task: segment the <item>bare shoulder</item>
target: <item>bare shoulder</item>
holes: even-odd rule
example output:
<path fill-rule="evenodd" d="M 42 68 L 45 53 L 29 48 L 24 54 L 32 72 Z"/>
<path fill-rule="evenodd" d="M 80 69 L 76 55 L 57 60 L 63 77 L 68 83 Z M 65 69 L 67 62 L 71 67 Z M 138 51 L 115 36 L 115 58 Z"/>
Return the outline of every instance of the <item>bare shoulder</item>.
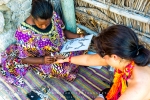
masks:
<path fill-rule="evenodd" d="M 137 83 L 144 84 L 141 86 L 145 87 L 144 86 L 148 88 L 149 88 L 150 91 L 150 86 L 149 83 L 150 85 L 150 67 L 146 66 L 142 67 L 144 66 L 135 66 L 133 73 L 134 75 L 134 81 L 139 82 Z M 147 85 L 148 85 L 149 85 L 148 87 Z"/>
<path fill-rule="evenodd" d="M 136 80 L 138 80 L 149 81 L 150 83 L 150 67 L 148 66 L 143 66 L 145 67 L 141 66 L 136 66 L 134 69 L 133 74 L 135 74 L 136 78 L 135 76 Z"/>
<path fill-rule="evenodd" d="M 135 66 L 134 71 L 133 70 L 134 78 L 133 76 L 134 79 L 133 80 L 129 86 L 130 89 L 132 90 L 132 89 L 136 91 L 137 94 L 135 95 L 139 95 L 137 97 L 139 96 L 139 98 L 141 97 L 142 99 L 137 99 L 138 100 L 146 100 L 150 99 L 150 84 L 149 86 L 150 82 L 150 67 L 146 66 Z"/>
<path fill-rule="evenodd" d="M 148 94 L 144 97 L 148 97 L 142 100 L 149 100 L 150 100 L 150 84 L 149 86 L 150 82 L 150 67 L 148 66 L 144 66 L 146 67 L 137 67 L 137 70 L 136 68 L 138 76 L 137 79 L 139 84 L 138 85 L 139 89 L 140 87 L 144 89 L 142 89 L 143 91 L 143 93 Z M 138 80 L 138 79 L 139 79 L 140 80 Z M 147 99 L 147 98 L 148 98 L 149 99 Z"/>
<path fill-rule="evenodd" d="M 125 92 L 126 93 L 123 93 L 119 99 L 120 100 L 150 100 L 150 84 L 149 86 L 150 82 L 150 67 L 146 66 L 145 67 L 139 66 L 135 66 L 133 71 L 133 75 L 132 75 L 131 79 L 128 80 L 128 86 Z"/>

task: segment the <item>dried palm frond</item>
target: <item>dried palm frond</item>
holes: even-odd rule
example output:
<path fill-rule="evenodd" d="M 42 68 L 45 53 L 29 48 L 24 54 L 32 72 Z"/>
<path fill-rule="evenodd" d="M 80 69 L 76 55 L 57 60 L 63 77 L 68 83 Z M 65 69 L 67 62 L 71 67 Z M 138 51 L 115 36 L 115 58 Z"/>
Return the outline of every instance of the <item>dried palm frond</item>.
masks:
<path fill-rule="evenodd" d="M 150 35 L 150 29 L 149 31 L 150 26 L 149 24 L 137 21 L 133 19 L 127 18 L 123 16 L 116 14 L 112 12 L 108 12 L 108 11 L 95 8 L 78 7 L 77 7 L 75 8 L 79 11 L 81 11 L 87 13 L 87 17 L 89 15 L 100 18 L 101 19 L 105 21 L 109 22 L 113 24 L 122 24 L 130 27 L 137 30 Z M 84 17 L 83 18 L 84 20 Z"/>
<path fill-rule="evenodd" d="M 108 27 L 109 26 L 113 25 L 114 23 L 119 24 L 125 24 L 135 31 L 138 35 L 141 41 L 141 43 L 143 43 L 146 47 L 150 49 L 149 46 L 150 48 L 150 42 L 148 42 L 147 41 L 148 38 L 148 41 L 150 41 L 150 34 L 145 32 L 149 32 L 149 28 L 147 31 L 146 29 L 150 27 L 149 26 L 149 24 L 143 23 L 130 19 L 118 15 L 113 13 L 114 14 L 109 14 L 114 17 L 110 18 L 111 17 L 107 16 L 101 12 L 98 12 L 98 10 L 96 10 L 92 8 L 93 11 L 90 10 L 90 8 L 81 7 L 77 7 L 76 10 L 76 14 L 77 22 L 81 24 L 98 33 L 102 32 L 100 31 Z M 142 30 L 144 29 L 146 30 L 144 32 L 140 31 Z M 95 12 L 94 14 L 94 11 L 97 11 L 97 15 Z M 114 19 L 111 21 L 109 20 Z M 113 23 L 111 22 L 116 21 Z M 103 17 L 104 15 L 105 17 Z M 105 20 L 103 19 L 105 18 Z"/>
<path fill-rule="evenodd" d="M 150 4 L 149 0 L 105 0 L 105 4 L 113 6 L 120 8 L 123 8 L 129 11 L 131 11 L 136 13 L 141 14 L 148 16 L 150 16 L 150 10 L 149 12 Z M 83 1 L 85 0 L 75 0 L 75 1 L 76 6 L 85 7 L 94 7 L 94 6 L 85 2 Z M 104 0 L 93 0 L 95 1 L 104 3 Z"/>

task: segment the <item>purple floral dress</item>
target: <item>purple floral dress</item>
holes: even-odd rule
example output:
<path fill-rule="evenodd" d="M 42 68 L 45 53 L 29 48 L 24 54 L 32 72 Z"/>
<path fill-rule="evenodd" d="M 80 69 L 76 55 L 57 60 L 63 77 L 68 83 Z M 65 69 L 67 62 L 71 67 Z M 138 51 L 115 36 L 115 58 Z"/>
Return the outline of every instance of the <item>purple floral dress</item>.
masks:
<path fill-rule="evenodd" d="M 64 25 L 63 23 L 57 14 L 54 11 L 53 16 L 51 22 L 50 29 L 46 29 L 47 31 L 38 30 L 35 26 L 30 25 L 25 22 L 23 22 L 16 32 L 15 35 L 15 37 L 17 41 L 17 43 L 10 46 L 2 53 L 2 70 L 1 70 L 4 76 L 6 77 L 7 81 L 14 85 L 19 86 L 24 86 L 23 76 L 29 71 L 27 70 L 33 70 L 42 77 L 44 78 L 47 77 L 55 77 L 63 79 L 70 81 L 73 81 L 76 77 L 76 75 L 78 71 L 77 65 L 72 64 L 68 63 L 58 64 L 40 65 L 22 64 L 21 61 L 22 58 L 31 57 L 42 57 L 46 55 L 50 55 L 52 53 L 53 55 L 57 55 L 61 53 L 58 52 L 61 50 L 62 46 L 65 41 L 65 39 L 63 31 Z M 84 51 L 76 51 L 78 52 L 67 53 L 63 53 L 60 55 L 67 56 L 65 57 L 70 56 L 71 53 L 72 55 L 72 56 L 84 54 Z"/>

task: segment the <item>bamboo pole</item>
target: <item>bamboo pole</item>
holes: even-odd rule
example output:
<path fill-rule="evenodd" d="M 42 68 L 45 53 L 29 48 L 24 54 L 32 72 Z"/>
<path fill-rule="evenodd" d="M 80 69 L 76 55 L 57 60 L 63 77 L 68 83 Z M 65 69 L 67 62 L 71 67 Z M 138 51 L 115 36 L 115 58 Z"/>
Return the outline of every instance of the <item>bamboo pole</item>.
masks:
<path fill-rule="evenodd" d="M 74 33 L 76 33 L 77 32 L 76 27 L 75 13 L 74 6 L 74 1 L 72 0 L 61 0 L 61 4 L 63 13 L 63 16 L 65 24 L 66 29 Z"/>
<path fill-rule="evenodd" d="M 80 0 L 83 1 L 92 5 L 96 6 L 96 7 L 111 11 L 111 12 L 115 13 L 119 15 L 125 16 L 125 17 L 129 18 L 142 22 L 150 24 L 150 17 L 146 16 L 143 16 L 138 14 L 134 12 L 130 12 L 122 8 L 114 7 L 116 6 L 111 6 L 104 4 L 103 3 L 92 0 Z"/>

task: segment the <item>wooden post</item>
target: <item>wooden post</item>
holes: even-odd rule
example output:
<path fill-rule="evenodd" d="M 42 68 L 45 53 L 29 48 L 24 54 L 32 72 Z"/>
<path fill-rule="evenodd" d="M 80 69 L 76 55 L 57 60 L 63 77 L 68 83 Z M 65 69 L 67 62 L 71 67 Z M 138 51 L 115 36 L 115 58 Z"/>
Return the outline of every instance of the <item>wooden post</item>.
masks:
<path fill-rule="evenodd" d="M 74 33 L 78 32 L 77 31 L 76 26 L 75 14 L 74 5 L 74 0 L 61 0 L 61 4 L 62 8 L 64 21 L 66 29 Z"/>

